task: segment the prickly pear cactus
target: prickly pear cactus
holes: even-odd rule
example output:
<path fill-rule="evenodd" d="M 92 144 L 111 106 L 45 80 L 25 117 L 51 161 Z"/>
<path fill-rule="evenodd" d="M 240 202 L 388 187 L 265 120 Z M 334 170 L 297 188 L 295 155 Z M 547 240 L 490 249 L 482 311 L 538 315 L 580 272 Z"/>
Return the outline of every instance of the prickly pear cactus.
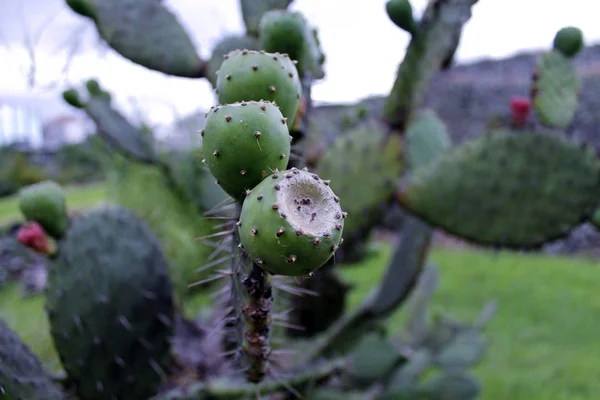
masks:
<path fill-rule="evenodd" d="M 380 207 L 392 194 L 395 188 L 395 182 L 401 176 L 402 166 L 402 145 L 397 137 L 385 138 L 385 132 L 377 126 L 361 126 L 336 139 L 319 162 L 315 171 L 320 176 L 327 180 L 331 180 L 330 186 L 338 195 L 344 199 L 344 209 L 353 217 L 346 221 L 344 234 L 347 238 L 352 236 L 362 228 L 372 225 L 380 213 Z"/>
<path fill-rule="evenodd" d="M 135 63 L 150 69 L 171 75 L 192 78 L 204 76 L 204 64 L 198 55 L 195 46 L 176 16 L 161 1 L 153 0 L 71 0 L 66 2 L 73 11 L 93 20 L 101 37 L 119 54 Z"/>
<path fill-rule="evenodd" d="M 340 244 L 346 215 L 341 208 L 339 199 L 326 183 L 318 175 L 294 168 L 283 172 L 276 172 L 262 181 L 244 201 L 238 225 L 241 244 L 255 264 L 274 275 L 299 276 L 307 275 L 319 268 L 332 257 Z"/>
<path fill-rule="evenodd" d="M 130 212 L 120 206 L 90 210 L 75 220 L 60 244 L 59 256 L 50 270 L 47 291 L 47 309 L 53 340 L 63 366 L 81 399 L 146 398 L 154 394 L 165 376 L 170 362 L 170 344 L 174 323 L 174 307 L 171 283 L 167 273 L 167 265 L 159 243 L 147 227 Z"/>
<path fill-rule="evenodd" d="M 573 57 L 580 52 L 584 45 L 583 33 L 579 28 L 570 26 L 571 27 L 565 27 L 561 29 L 557 32 L 553 41 L 553 48 L 561 53 L 566 57 L 569 58 Z"/>
<path fill-rule="evenodd" d="M 291 139 L 285 119 L 277 106 L 270 102 L 265 101 L 259 102 L 251 101 L 245 102 L 215 106 L 209 112 L 202 132 L 203 140 L 203 148 L 206 164 L 218 183 L 228 194 L 237 199 L 243 199 L 247 190 L 251 189 L 274 171 L 285 169 L 289 160 Z"/>
<path fill-rule="evenodd" d="M 386 11 L 390 19 L 395 25 L 411 34 L 415 33 L 417 29 L 417 24 L 413 16 L 413 11 L 412 6 L 409 0 L 389 0 L 386 4 Z"/>
<path fill-rule="evenodd" d="M 534 72 L 531 96 L 534 107 L 541 123 L 548 126 L 563 129 L 568 128 L 576 113 L 581 85 L 580 79 L 574 67 L 566 57 L 557 51 L 553 51 L 543 55 L 539 61 Z"/>
<path fill-rule="evenodd" d="M 480 244 L 513 248 L 534 248 L 565 235 L 577 225 L 591 218 L 600 196 L 600 161 L 593 150 L 570 142 L 561 136 L 520 131 L 498 130 L 468 142 L 442 155 L 431 164 L 414 172 L 412 179 L 399 196 L 400 202 L 411 211 L 444 230 Z"/>
<path fill-rule="evenodd" d="M 406 132 L 406 159 L 409 168 L 416 168 L 422 165 L 428 164 L 453 145 L 445 124 L 432 109 L 424 109 L 416 112 L 414 118 L 409 125 Z"/>
<path fill-rule="evenodd" d="M 61 237 L 67 229 L 69 222 L 66 205 L 66 199 L 64 191 L 60 185 L 52 181 L 44 181 L 24 188 L 19 191 L 19 207 L 23 215 L 27 221 L 34 221 L 40 224 L 46 233 L 55 238 Z"/>
<path fill-rule="evenodd" d="M 313 33 L 304 17 L 301 13 L 284 10 L 273 10 L 264 14 L 260 24 L 260 43 L 261 49 L 271 53 L 279 53 L 288 54 L 292 60 L 297 61 L 296 68 L 302 77 L 306 71 L 311 72 L 315 70 L 318 64 L 317 57 L 319 53 L 317 45 Z"/>
<path fill-rule="evenodd" d="M 212 50 L 211 59 L 208 61 L 206 74 L 207 78 L 212 85 L 216 87 L 218 71 L 224 59 L 224 56 L 232 51 L 240 49 L 241 50 L 259 50 L 259 44 L 257 39 L 249 36 L 231 35 L 221 39 Z"/>
<path fill-rule="evenodd" d="M 39 400 L 62 400 L 64 396 L 59 388 L 45 370 L 39 360 L 22 340 L 8 326 L 3 320 L 0 320 L 0 398 L 10 400 L 32 399 Z"/>
<path fill-rule="evenodd" d="M 285 54 L 260 52 L 247 50 L 235 50 L 226 55 L 219 71 L 216 90 L 220 104 L 228 104 L 245 101 L 259 101 L 266 100 L 276 103 L 287 121 L 288 127 L 292 124 L 299 108 L 302 89 L 297 70 L 289 56 Z"/>

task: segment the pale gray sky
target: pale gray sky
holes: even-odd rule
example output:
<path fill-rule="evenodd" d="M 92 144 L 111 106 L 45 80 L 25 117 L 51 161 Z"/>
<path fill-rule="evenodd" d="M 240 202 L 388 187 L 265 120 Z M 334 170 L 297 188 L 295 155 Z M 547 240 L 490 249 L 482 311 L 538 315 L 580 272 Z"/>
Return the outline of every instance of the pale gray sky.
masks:
<path fill-rule="evenodd" d="M 37 78 L 41 88 L 58 77 L 66 61 L 66 44 L 75 40 L 85 49 L 70 64 L 69 82 L 76 84 L 89 77 L 97 77 L 114 95 L 119 104 L 128 110 L 129 99 L 136 99 L 153 122 L 165 123 L 180 115 L 212 106 L 215 101 L 210 85 L 205 81 L 169 77 L 133 64 L 111 51 L 98 51 L 97 37 L 89 21 L 71 12 L 64 4 L 64 0 L 0 0 L 0 81 L 0 94 L 28 94 L 26 74 L 29 61 L 24 43 L 26 28 L 33 37 L 46 27 L 36 46 Z M 389 21 L 385 13 L 385 0 L 295 0 L 291 8 L 303 12 L 320 31 L 321 40 L 327 56 L 326 78 L 315 85 L 313 93 L 316 102 L 353 102 L 367 96 L 389 92 L 398 65 L 410 37 Z M 555 31 L 566 25 L 575 25 L 583 29 L 587 45 L 600 42 L 600 27 L 591 0 L 480 0 L 473 10 L 473 16 L 466 26 L 457 56 L 459 62 L 491 57 L 502 57 L 526 50 L 550 47 Z M 166 0 L 166 4 L 179 15 L 203 56 L 207 57 L 216 40 L 227 33 L 243 30 L 237 0 Z M 418 16 L 425 7 L 427 0 L 411 0 Z"/>

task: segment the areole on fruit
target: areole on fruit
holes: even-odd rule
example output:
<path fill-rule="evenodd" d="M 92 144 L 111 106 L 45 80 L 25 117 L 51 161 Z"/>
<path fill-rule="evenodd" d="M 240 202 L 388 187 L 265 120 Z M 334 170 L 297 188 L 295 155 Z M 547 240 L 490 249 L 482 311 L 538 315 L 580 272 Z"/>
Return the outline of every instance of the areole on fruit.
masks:
<path fill-rule="evenodd" d="M 304 170 L 293 168 L 283 172 L 276 172 L 262 181 L 244 201 L 238 225 L 242 247 L 256 264 L 272 274 L 292 276 L 307 275 L 319 268 L 331 258 L 341 243 L 345 214 L 341 208 L 339 199 L 326 182 L 317 175 Z"/>

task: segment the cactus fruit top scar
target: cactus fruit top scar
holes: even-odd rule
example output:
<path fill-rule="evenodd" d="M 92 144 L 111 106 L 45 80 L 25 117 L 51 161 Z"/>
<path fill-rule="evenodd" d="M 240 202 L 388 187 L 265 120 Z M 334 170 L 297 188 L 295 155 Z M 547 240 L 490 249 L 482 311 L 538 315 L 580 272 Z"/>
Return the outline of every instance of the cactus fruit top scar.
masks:
<path fill-rule="evenodd" d="M 317 175 L 304 170 L 293 168 L 287 171 L 275 173 L 261 182 L 244 201 L 238 225 L 242 245 L 256 264 L 272 274 L 291 276 L 307 275 L 319 268 L 333 255 L 342 241 L 343 221 L 346 215 L 341 209 L 338 198 L 326 182 Z"/>

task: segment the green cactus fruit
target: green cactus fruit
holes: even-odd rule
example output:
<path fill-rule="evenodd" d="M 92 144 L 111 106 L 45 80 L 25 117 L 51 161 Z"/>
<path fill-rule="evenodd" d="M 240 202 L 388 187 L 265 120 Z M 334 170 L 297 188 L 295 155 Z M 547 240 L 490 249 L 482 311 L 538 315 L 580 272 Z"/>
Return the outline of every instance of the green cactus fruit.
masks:
<path fill-rule="evenodd" d="M 10 400 L 32 399 L 39 400 L 62 400 L 64 397 L 59 388 L 54 383 L 49 375 L 45 370 L 39 359 L 35 355 L 16 333 L 12 331 L 4 321 L 0 319 L 0 398 Z"/>
<path fill-rule="evenodd" d="M 49 272 L 46 305 L 53 341 L 63 366 L 75 388 L 77 394 L 82 400 L 123 399 L 145 399 L 155 394 L 170 363 L 170 341 L 173 335 L 175 313 L 171 282 L 167 273 L 167 263 L 160 244 L 148 227 L 131 212 L 119 205 L 89 210 L 75 220 L 61 243 L 59 255 Z"/>
<path fill-rule="evenodd" d="M 234 50 L 227 55 L 219 71 L 216 89 L 218 96 L 218 101 L 222 104 L 227 104 L 245 101 L 257 101 L 266 100 L 275 102 L 286 119 L 288 126 L 292 124 L 300 106 L 300 99 L 302 91 L 297 69 L 289 56 L 285 54 L 261 52 L 248 50 Z"/>
<path fill-rule="evenodd" d="M 139 128 L 133 125 L 118 111 L 112 107 L 110 96 L 100 88 L 101 95 L 91 95 L 85 105 L 85 110 L 88 115 L 95 123 L 98 130 L 98 134 L 106 140 L 111 145 L 117 148 L 128 156 L 144 163 L 153 163 L 157 160 L 151 136 L 146 134 Z"/>
<path fill-rule="evenodd" d="M 273 10 L 264 14 L 261 20 L 260 27 L 260 41 L 261 49 L 271 53 L 277 53 L 288 54 L 291 59 L 297 61 L 296 67 L 300 75 L 303 76 L 305 72 L 312 72 L 318 64 L 318 48 L 312 31 L 308 25 L 306 20 L 301 13 L 284 10 Z"/>
<path fill-rule="evenodd" d="M 294 0 L 240 0 L 241 12 L 246 28 L 247 33 L 252 36 L 258 36 L 259 32 L 260 22 L 264 14 L 270 10 L 276 10 L 278 9 L 285 10 Z"/>
<path fill-rule="evenodd" d="M 66 196 L 62 187 L 54 181 L 44 181 L 25 187 L 19 191 L 19 207 L 21 212 L 27 221 L 36 221 L 41 225 L 44 231 L 54 238 L 59 238 L 63 236 L 69 224 L 69 219 L 67 211 Z"/>
<path fill-rule="evenodd" d="M 66 103 L 76 108 L 83 109 L 85 105 L 84 104 L 81 99 L 76 89 L 68 89 L 62 93 L 62 96 Z"/>
<path fill-rule="evenodd" d="M 196 47 L 177 17 L 163 2 L 155 0 L 105 0 L 101 1 L 93 1 L 94 9 L 94 20 L 99 34 L 109 46 L 122 56 L 137 64 L 149 69 L 170 75 L 189 78 L 203 77 L 205 73 L 205 64 L 200 58 L 197 52 Z"/>
<path fill-rule="evenodd" d="M 367 387 L 378 381 L 386 379 L 393 372 L 395 368 L 403 358 L 395 345 L 384 337 L 377 333 L 369 333 L 359 343 L 350 357 L 350 365 L 347 371 L 349 379 L 356 385 L 363 387 Z"/>
<path fill-rule="evenodd" d="M 226 55 L 233 50 L 259 50 L 259 44 L 257 39 L 252 37 L 237 35 L 231 35 L 220 40 L 213 49 L 211 57 L 207 65 L 206 76 L 210 83 L 216 88 L 218 71 L 222 64 Z"/>
<path fill-rule="evenodd" d="M 413 16 L 413 11 L 412 6 L 409 0 L 389 0 L 386 4 L 386 10 L 387 14 L 390 19 L 395 25 L 411 34 L 415 33 L 417 29 L 417 25 L 415 20 Z"/>
<path fill-rule="evenodd" d="M 409 167 L 414 169 L 431 162 L 438 156 L 452 146 L 452 142 L 445 124 L 432 109 L 424 109 L 417 112 L 408 127 L 406 131 L 407 162 Z"/>
<path fill-rule="evenodd" d="M 567 58 L 557 51 L 553 51 L 543 55 L 539 61 L 534 72 L 531 93 L 532 102 L 541 123 L 547 126 L 562 129 L 566 129 L 571 123 L 576 113 L 581 85 L 580 79 L 574 67 Z"/>
<path fill-rule="evenodd" d="M 66 0 L 66 4 L 71 8 L 71 10 L 78 14 L 89 18 L 93 20 L 96 19 L 97 13 L 95 2 L 87 0 Z"/>
<path fill-rule="evenodd" d="M 402 146 L 398 137 L 394 136 L 387 139 L 384 131 L 376 126 L 361 126 L 337 138 L 317 164 L 316 173 L 324 179 L 331 180 L 331 187 L 344 201 L 344 209 L 353 217 L 346 222 L 344 229 L 346 238 L 350 238 L 361 230 L 372 226 L 382 214 L 380 206 L 388 200 L 395 190 L 395 182 L 401 177 L 402 167 Z"/>
<path fill-rule="evenodd" d="M 244 200 L 238 225 L 241 244 L 255 264 L 274 275 L 295 276 L 305 276 L 318 269 L 332 257 L 340 244 L 346 215 L 341 209 L 339 199 L 326 182 L 317 175 L 304 170 L 293 168 L 283 172 L 278 172 L 265 179 L 253 189 L 251 194 Z"/>
<path fill-rule="evenodd" d="M 410 181 L 397 196 L 402 205 L 428 222 L 450 233 L 479 244 L 507 248 L 535 248 L 566 235 L 576 226 L 592 217 L 600 196 L 600 162 L 593 149 L 571 142 L 562 136 L 521 131 L 497 130 L 461 145 L 442 155 L 429 165 L 414 171 Z"/>
<path fill-rule="evenodd" d="M 237 199 L 243 199 L 246 191 L 251 189 L 276 170 L 282 170 L 286 169 L 290 153 L 290 145 L 291 137 L 288 130 L 285 119 L 279 109 L 273 103 L 266 101 L 251 101 L 215 106 L 208 112 L 202 133 L 203 139 L 203 150 L 206 164 L 218 183 L 228 194 Z"/>
<path fill-rule="evenodd" d="M 568 26 L 570 27 L 565 27 L 559 30 L 556 34 L 553 41 L 553 49 L 558 51 L 568 58 L 573 57 L 580 52 L 584 45 L 584 40 L 582 31 L 576 27 Z"/>

